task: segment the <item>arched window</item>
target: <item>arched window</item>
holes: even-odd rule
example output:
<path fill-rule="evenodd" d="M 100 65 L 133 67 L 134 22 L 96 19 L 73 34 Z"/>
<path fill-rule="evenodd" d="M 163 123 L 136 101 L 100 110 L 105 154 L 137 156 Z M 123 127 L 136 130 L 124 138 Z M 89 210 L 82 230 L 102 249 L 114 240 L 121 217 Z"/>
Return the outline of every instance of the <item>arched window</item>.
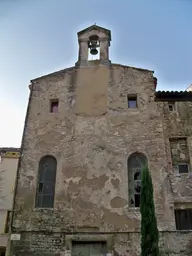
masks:
<path fill-rule="evenodd" d="M 129 206 L 132 207 L 139 207 L 140 205 L 141 184 L 141 174 L 142 170 L 147 164 L 147 160 L 145 156 L 141 154 L 137 153 L 134 153 L 129 157 L 128 162 L 128 180 L 129 198 Z"/>
<path fill-rule="evenodd" d="M 54 203 L 55 185 L 56 175 L 57 163 L 56 159 L 52 156 L 44 156 L 40 161 L 39 165 L 38 178 L 37 187 L 36 198 L 35 207 L 38 208 L 53 208 Z"/>

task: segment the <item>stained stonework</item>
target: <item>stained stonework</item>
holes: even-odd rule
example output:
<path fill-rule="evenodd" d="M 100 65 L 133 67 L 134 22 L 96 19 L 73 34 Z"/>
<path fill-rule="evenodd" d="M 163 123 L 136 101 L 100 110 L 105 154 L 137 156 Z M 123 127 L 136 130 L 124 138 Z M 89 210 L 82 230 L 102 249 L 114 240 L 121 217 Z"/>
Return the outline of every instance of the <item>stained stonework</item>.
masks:
<path fill-rule="evenodd" d="M 48 256 L 57 255 L 57 256 L 64 255 L 71 255 L 71 251 L 72 247 L 71 241 L 97 241 L 96 235 L 94 234 L 85 235 L 81 233 L 77 233 L 76 235 L 66 235 L 62 233 L 34 232 L 28 233 L 23 233 L 21 238 L 23 242 L 18 242 L 14 241 L 13 244 L 14 250 L 17 251 L 18 255 L 25 256 L 39 255 L 38 256 L 44 255 Z M 138 256 L 140 251 L 139 245 L 140 243 L 140 234 L 137 232 L 132 233 L 131 232 L 119 234 L 107 235 L 103 233 L 97 234 L 99 241 L 106 241 L 108 250 L 112 255 L 119 256 L 129 255 L 132 256 Z M 192 251 L 192 241 L 191 232 L 175 232 L 166 232 L 160 233 L 160 240 L 159 244 L 160 250 L 162 256 L 182 256 L 191 255 Z"/>
<path fill-rule="evenodd" d="M 170 143 L 172 159 L 172 164 L 175 165 L 182 162 L 187 163 L 189 162 L 189 154 L 188 150 L 187 139 L 185 138 L 172 138 L 171 140 L 170 138 Z"/>
<path fill-rule="evenodd" d="M 100 64 L 82 68 L 78 66 L 60 71 L 31 81 L 30 97 L 23 138 L 21 160 L 19 165 L 12 226 L 12 233 L 21 233 L 21 241 L 12 242 L 11 247 L 12 252 L 21 255 L 70 255 L 70 248 L 68 248 L 67 235 L 77 234 L 80 239 L 86 233 L 91 240 L 95 240 L 95 235 L 104 236 L 103 240 L 110 241 L 109 251 L 113 251 L 114 255 L 139 255 L 140 245 L 140 217 L 139 208 L 129 207 L 129 177 L 128 158 L 135 152 L 145 155 L 152 176 L 154 188 L 154 198 L 159 229 L 161 233 L 160 245 L 165 251 L 169 250 L 174 255 L 186 255 L 192 234 L 176 231 L 174 212 L 174 202 L 192 201 L 192 196 L 189 175 L 177 174 L 172 167 L 172 159 L 170 143 L 170 137 L 186 136 L 188 140 L 188 156 L 190 162 L 192 155 L 192 129 L 190 115 L 191 102 L 178 102 L 175 113 L 168 110 L 168 99 L 163 99 L 155 92 L 153 72 L 148 70 L 139 69 L 115 64 L 107 65 Z M 45 209 L 35 208 L 39 160 L 46 155 L 53 155 L 57 161 L 57 168 L 55 192 L 53 209 Z M 137 108 L 127 108 L 127 95 L 137 95 Z M 50 99 L 59 99 L 59 106 L 58 113 L 50 113 Z M 108 234 L 114 238 L 109 240 Z M 187 183 L 189 188 L 185 188 Z"/>

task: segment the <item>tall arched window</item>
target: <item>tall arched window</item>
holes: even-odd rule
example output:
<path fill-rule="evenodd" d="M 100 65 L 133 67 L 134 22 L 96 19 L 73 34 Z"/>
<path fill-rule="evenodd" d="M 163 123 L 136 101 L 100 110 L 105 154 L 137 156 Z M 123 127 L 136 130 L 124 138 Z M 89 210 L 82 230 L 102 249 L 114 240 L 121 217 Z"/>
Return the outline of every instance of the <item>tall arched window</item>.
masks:
<path fill-rule="evenodd" d="M 128 162 L 128 180 L 129 198 L 129 206 L 132 207 L 139 207 L 140 205 L 141 184 L 141 174 L 142 170 L 147 164 L 147 158 L 143 155 L 138 153 L 134 153 L 129 157 Z"/>
<path fill-rule="evenodd" d="M 38 179 L 37 185 L 36 198 L 35 207 L 38 208 L 53 208 L 54 202 L 55 187 L 56 175 L 57 163 L 56 159 L 52 156 L 45 156 L 40 160 L 39 164 Z"/>

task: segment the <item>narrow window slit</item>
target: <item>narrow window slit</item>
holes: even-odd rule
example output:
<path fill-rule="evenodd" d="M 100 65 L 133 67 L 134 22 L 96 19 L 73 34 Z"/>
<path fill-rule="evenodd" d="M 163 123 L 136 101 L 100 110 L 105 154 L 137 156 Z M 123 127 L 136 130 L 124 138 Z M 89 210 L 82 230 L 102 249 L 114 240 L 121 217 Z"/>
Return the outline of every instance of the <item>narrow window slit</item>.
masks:
<path fill-rule="evenodd" d="M 43 183 L 41 182 L 40 181 L 39 186 L 38 192 L 41 193 L 42 193 L 43 189 Z"/>
<path fill-rule="evenodd" d="M 53 113 L 57 113 L 58 111 L 59 104 L 59 100 L 51 100 L 50 103 L 50 112 Z"/>
<path fill-rule="evenodd" d="M 129 96 L 128 94 L 127 98 L 128 102 L 128 108 L 137 108 L 137 96 Z"/>
<path fill-rule="evenodd" d="M 170 102 L 169 101 L 168 106 L 170 112 L 175 111 L 175 102 Z"/>

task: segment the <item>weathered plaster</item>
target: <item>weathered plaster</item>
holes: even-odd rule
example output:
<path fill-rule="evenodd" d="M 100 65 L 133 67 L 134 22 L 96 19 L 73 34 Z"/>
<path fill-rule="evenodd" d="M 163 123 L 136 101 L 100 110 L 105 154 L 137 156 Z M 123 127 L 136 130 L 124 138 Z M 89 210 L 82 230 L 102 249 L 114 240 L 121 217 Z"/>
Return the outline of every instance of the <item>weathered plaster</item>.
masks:
<path fill-rule="evenodd" d="M 34 251 L 40 254 L 49 250 L 53 253 L 63 253 L 68 250 L 65 246 L 63 235 L 75 233 L 102 234 L 110 233 L 114 235 L 114 254 L 119 255 L 139 255 L 140 240 L 139 236 L 141 215 L 138 210 L 129 208 L 127 159 L 134 152 L 143 153 L 147 158 L 154 186 L 154 198 L 159 230 L 162 231 L 161 236 L 165 248 L 174 251 L 173 255 L 184 255 L 192 234 L 175 232 L 174 207 L 174 202 L 192 202 L 192 197 L 190 175 L 179 175 L 173 171 L 169 138 L 175 136 L 188 136 L 189 158 L 192 158 L 191 127 L 191 121 L 189 117 L 191 104 L 187 102 L 177 103 L 177 112 L 170 113 L 166 102 L 155 102 L 154 97 L 154 85 L 153 72 L 114 64 L 110 66 L 102 66 L 83 68 L 73 68 L 40 78 L 32 82 L 31 106 L 26 124 L 23 144 L 23 148 L 14 208 L 13 225 L 14 232 L 22 233 L 22 241 L 15 244 L 15 250 L 21 253 L 21 248 L 33 256 Z M 57 160 L 57 173 L 54 209 L 34 209 L 39 159 L 46 154 L 52 154 Z M 127 109 L 127 94 L 138 94 L 138 109 Z M 50 98 L 59 98 L 59 112 L 55 114 L 49 112 Z M 54 238 L 55 234 L 59 234 L 63 238 Z M 178 245 L 181 239 L 183 244 Z"/>

